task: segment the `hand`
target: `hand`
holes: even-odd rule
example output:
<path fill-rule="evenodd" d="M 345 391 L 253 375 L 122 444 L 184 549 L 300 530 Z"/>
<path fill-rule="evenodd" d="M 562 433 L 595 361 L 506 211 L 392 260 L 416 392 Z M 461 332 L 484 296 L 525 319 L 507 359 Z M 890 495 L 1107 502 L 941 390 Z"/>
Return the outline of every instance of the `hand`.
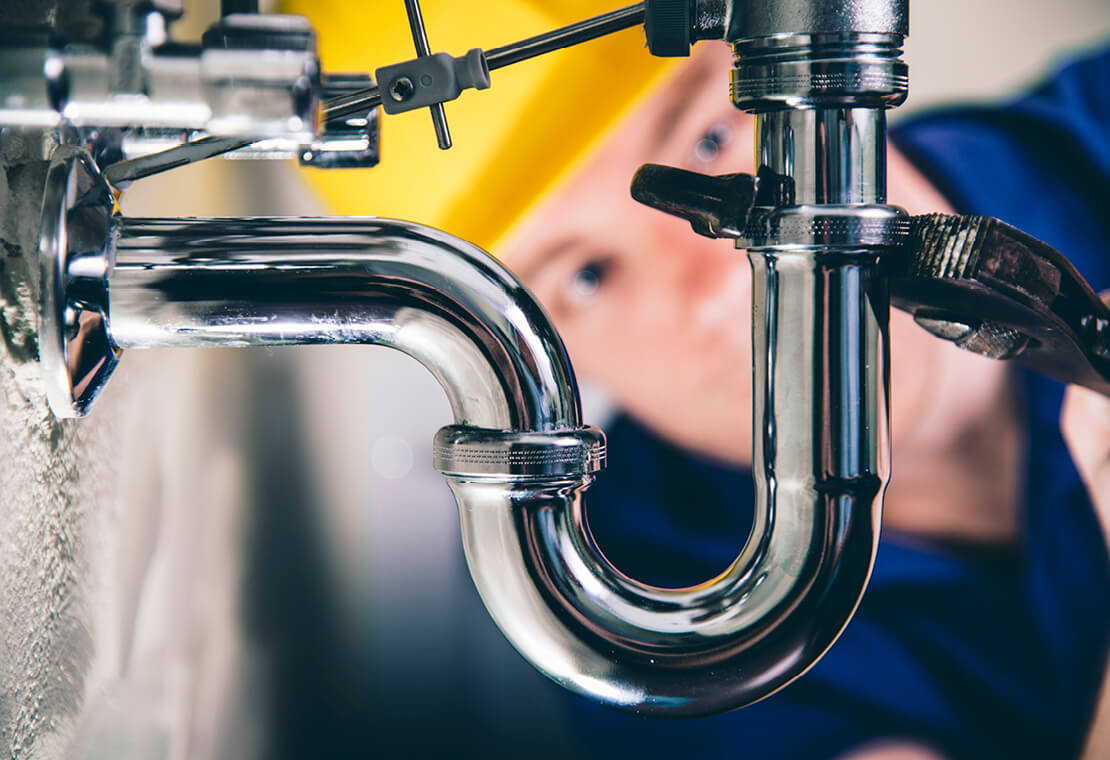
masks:
<path fill-rule="evenodd" d="M 1086 388 L 1070 387 L 1066 395 L 1061 422 L 1064 436 L 1074 461 L 1088 491 L 1101 523 L 1104 538 L 1110 542 L 1110 399 Z M 1110 670 L 1103 681 L 1103 688 L 1084 755 L 1089 760 L 1110 757 Z"/>
<path fill-rule="evenodd" d="M 1104 536 L 1110 541 L 1110 399 L 1092 390 L 1073 386 L 1068 389 L 1063 409 L 1061 422 L 1063 433 L 1072 457 L 1088 491 L 1102 526 Z"/>

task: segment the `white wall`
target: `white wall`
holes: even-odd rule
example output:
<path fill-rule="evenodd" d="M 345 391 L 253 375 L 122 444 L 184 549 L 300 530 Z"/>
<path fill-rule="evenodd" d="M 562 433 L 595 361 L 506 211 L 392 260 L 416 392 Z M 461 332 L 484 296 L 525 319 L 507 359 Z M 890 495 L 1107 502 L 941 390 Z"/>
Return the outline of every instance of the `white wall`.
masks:
<path fill-rule="evenodd" d="M 956 101 L 994 98 L 1036 80 L 1055 61 L 1069 52 L 1110 41 L 1110 0 L 1059 0 L 1055 2 L 1040 0 L 911 0 L 911 33 L 905 49 L 911 75 L 911 96 L 900 112 L 906 114 L 929 106 Z"/>

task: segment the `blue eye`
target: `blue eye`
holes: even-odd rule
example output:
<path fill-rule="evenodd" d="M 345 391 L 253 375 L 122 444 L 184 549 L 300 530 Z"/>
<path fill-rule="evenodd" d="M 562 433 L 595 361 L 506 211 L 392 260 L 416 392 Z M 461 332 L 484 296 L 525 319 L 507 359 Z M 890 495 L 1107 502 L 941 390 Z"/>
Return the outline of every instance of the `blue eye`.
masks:
<path fill-rule="evenodd" d="M 610 264 L 602 260 L 594 260 L 587 263 L 576 271 L 568 287 L 568 296 L 575 301 L 583 301 L 591 297 L 600 289 L 610 269 Z"/>
<path fill-rule="evenodd" d="M 725 146 L 732 140 L 732 129 L 728 124 L 718 123 L 709 129 L 696 144 L 694 149 L 695 157 L 699 160 L 707 163 L 717 158 Z"/>

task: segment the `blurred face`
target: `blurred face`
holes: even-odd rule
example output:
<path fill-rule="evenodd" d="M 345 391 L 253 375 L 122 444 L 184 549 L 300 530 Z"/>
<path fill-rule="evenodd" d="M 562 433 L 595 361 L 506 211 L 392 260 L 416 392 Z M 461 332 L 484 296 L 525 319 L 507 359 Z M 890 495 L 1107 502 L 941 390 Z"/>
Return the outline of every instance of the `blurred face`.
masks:
<path fill-rule="evenodd" d="M 740 462 L 750 461 L 750 271 L 745 254 L 726 240 L 711 240 L 695 234 L 686 222 L 635 203 L 628 194 L 631 177 L 643 163 L 654 162 L 711 174 L 754 171 L 754 119 L 733 108 L 728 97 L 728 50 L 712 48 L 697 56 L 676 78 L 635 112 L 582 170 L 522 223 L 498 253 L 541 300 L 565 340 L 577 373 L 607 389 L 624 409 L 673 442 L 715 457 Z"/>
<path fill-rule="evenodd" d="M 684 221 L 636 203 L 629 194 L 630 179 L 643 163 L 654 162 L 709 174 L 754 173 L 754 118 L 733 108 L 728 95 L 729 48 L 710 45 L 699 51 L 677 76 L 640 106 L 577 173 L 518 226 L 496 253 L 523 279 L 547 309 L 564 339 L 579 375 L 604 387 L 620 406 L 665 438 L 681 446 L 735 464 L 751 464 L 751 276 L 747 256 L 729 241 L 702 238 Z M 928 409 L 942 356 L 953 362 L 982 361 L 926 334 L 900 311 L 892 313 L 892 424 L 896 441 L 924 434 L 923 420 L 937 413 Z M 891 202 L 915 213 L 949 210 L 944 198 L 900 155 L 892 151 L 888 161 Z M 932 443 L 960 436 L 954 421 Z M 939 416 L 944 420 L 962 420 L 969 411 L 965 409 Z M 984 373 L 977 364 L 970 371 Z"/>

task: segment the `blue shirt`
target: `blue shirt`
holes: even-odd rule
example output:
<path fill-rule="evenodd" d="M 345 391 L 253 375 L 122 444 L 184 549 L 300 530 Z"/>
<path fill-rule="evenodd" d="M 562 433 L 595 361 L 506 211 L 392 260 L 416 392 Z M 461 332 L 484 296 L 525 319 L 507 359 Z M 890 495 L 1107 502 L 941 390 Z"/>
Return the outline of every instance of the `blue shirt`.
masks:
<path fill-rule="evenodd" d="M 664 722 L 617 714 L 572 698 L 590 751 L 598 756 L 826 758 L 883 737 L 909 738 L 955 758 L 1014 757 L 1066 757 L 1078 754 L 1090 722 L 1110 637 L 1110 564 L 1101 530 L 1058 430 L 1062 385 L 1031 373 L 1023 373 L 1028 440 L 1021 538 L 1015 547 L 992 549 L 889 535 L 881 542 L 871 583 L 856 616 L 831 650 L 808 674 L 778 694 L 743 710 L 697 721 Z M 960 212 L 996 216 L 1051 244 L 1069 257 L 1096 289 L 1110 285 L 1110 53 L 1110 49 L 1065 67 L 1028 96 L 1002 107 L 946 110 L 913 120 L 893 131 L 892 139 Z M 734 557 L 751 523 L 753 486 L 749 475 L 696 457 L 667 444 L 624 416 L 609 427 L 610 466 L 589 493 L 589 520 L 599 542 L 617 566 L 644 580 L 669 585 L 700 581 L 724 568 Z"/>

